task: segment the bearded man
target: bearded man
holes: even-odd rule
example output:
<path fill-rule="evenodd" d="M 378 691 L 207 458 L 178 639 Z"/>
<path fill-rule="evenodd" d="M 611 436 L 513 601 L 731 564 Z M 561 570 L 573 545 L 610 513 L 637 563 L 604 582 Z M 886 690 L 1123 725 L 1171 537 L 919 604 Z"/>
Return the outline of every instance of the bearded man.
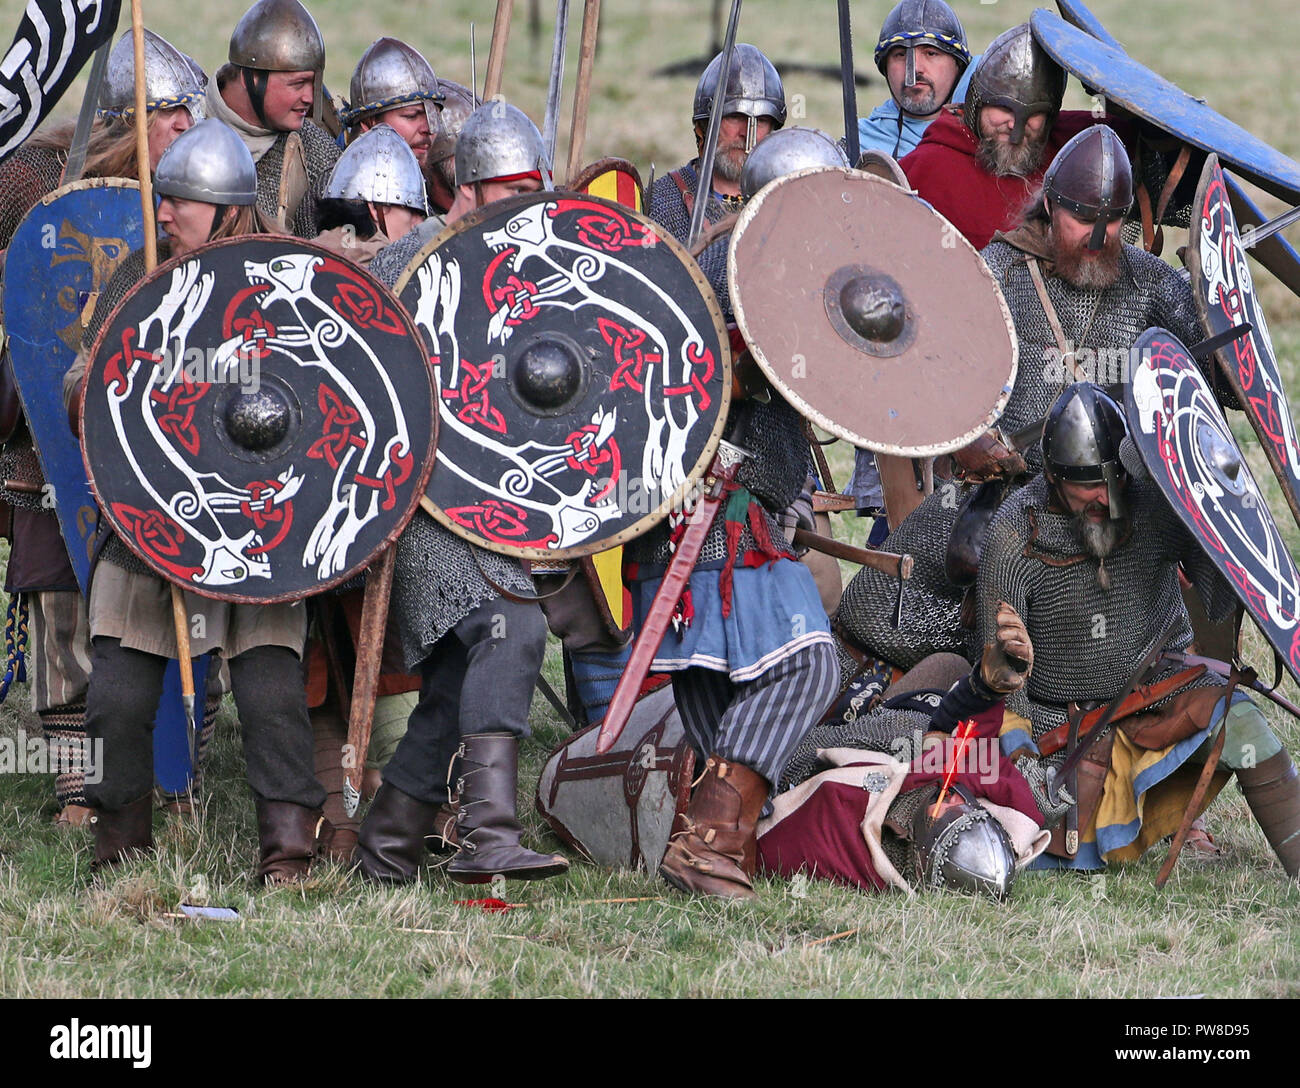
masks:
<path fill-rule="evenodd" d="M 889 86 L 890 97 L 858 123 L 861 148 L 875 148 L 899 159 L 915 150 L 928 126 L 951 99 L 972 60 L 963 26 L 954 11 L 944 0 L 902 0 L 885 17 L 875 51 L 875 64 Z"/>
<path fill-rule="evenodd" d="M 1133 179 L 1128 157 L 1114 130 L 1098 124 L 1075 136 L 1054 158 L 1019 227 L 997 237 L 981 254 L 1001 288 L 1014 322 L 1019 349 L 1019 368 L 996 433 L 936 464 L 936 477 L 948 477 L 884 540 L 884 549 L 912 554 L 917 564 L 906 589 L 907 607 L 898 628 L 889 623 L 898 591 L 894 580 L 865 567 L 846 587 L 837 617 L 839 629 L 849 646 L 900 668 L 910 668 L 929 653 L 944 651 L 971 656 L 975 648 L 961 618 L 963 588 L 950 581 L 945 563 L 954 528 L 977 481 L 1000 480 L 1000 493 L 989 497 L 992 506 L 1042 468 L 1041 453 L 1035 444 L 1017 453 L 1007 437 L 1042 420 L 1063 388 L 1080 379 L 1110 384 L 1126 380 L 1129 350 L 1146 328 L 1165 327 L 1186 344 L 1201 340 L 1191 288 L 1173 269 L 1149 253 L 1119 241 L 1122 222 L 1133 201 Z"/>
<path fill-rule="evenodd" d="M 1043 473 L 1005 502 L 991 524 L 978 582 L 978 631 L 987 639 L 997 630 L 1002 601 L 1022 615 L 1034 647 L 1034 669 L 1024 689 L 1008 695 L 1001 744 L 1040 792 L 1048 774 L 1048 762 L 1037 758 L 1046 735 L 1067 721 L 1067 705 L 1113 699 L 1150 649 L 1182 650 L 1194 637 L 1179 585 L 1180 564 L 1212 620 L 1230 613 L 1236 595 L 1135 458 L 1120 455 L 1128 430 L 1120 407 L 1095 384 L 1077 383 L 1060 395 L 1049 413 L 1042 436 Z M 1183 675 L 1172 693 L 1138 712 L 1118 716 L 1117 727 L 1088 753 L 1065 797 L 1046 795 L 1043 811 L 1053 823 L 1074 812 L 1076 837 L 1048 848 L 1065 868 L 1099 868 L 1111 861 L 1133 860 L 1178 827 L 1207 754 L 1210 739 L 1220 728 L 1226 733 L 1220 767 L 1201 803 L 1204 807 L 1235 770 L 1242 794 L 1290 878 L 1300 875 L 1300 780 L 1290 757 L 1250 699 L 1213 673 Z M 1151 683 L 1173 676 L 1177 668 L 1168 665 Z"/>
<path fill-rule="evenodd" d="M 1060 111 L 1066 80 L 1065 72 L 1037 45 L 1027 23 L 1008 30 L 993 41 L 972 70 L 963 108 L 946 111 L 930 124 L 915 151 L 903 158 L 900 164 L 916 192 L 942 214 L 977 248 L 983 248 L 997 231 L 1014 227 L 1028 197 L 1040 184 L 1046 166 L 1069 139 L 1095 120 L 1088 111 Z"/>

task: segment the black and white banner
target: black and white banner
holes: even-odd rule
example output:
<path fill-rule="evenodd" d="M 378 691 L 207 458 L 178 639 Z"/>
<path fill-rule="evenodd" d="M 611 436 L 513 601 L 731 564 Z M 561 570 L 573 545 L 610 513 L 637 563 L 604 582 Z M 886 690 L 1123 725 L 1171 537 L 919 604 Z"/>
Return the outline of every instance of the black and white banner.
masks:
<path fill-rule="evenodd" d="M 121 0 L 29 0 L 12 43 L 0 61 L 0 162 L 19 146 L 44 121 L 97 48 L 112 36 L 118 21 Z"/>

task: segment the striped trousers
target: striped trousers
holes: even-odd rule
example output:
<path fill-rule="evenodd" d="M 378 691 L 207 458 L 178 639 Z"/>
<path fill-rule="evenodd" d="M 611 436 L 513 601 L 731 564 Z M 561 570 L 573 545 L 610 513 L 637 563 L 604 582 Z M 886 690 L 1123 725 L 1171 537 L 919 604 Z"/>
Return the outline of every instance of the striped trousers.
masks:
<path fill-rule="evenodd" d="M 781 660 L 752 680 L 735 684 L 725 673 L 696 667 L 671 674 L 676 704 L 687 734 L 702 759 L 714 754 L 758 772 L 775 788 L 787 760 L 805 733 L 824 716 L 838 692 L 840 673 L 836 653 L 829 641 L 809 645 Z"/>

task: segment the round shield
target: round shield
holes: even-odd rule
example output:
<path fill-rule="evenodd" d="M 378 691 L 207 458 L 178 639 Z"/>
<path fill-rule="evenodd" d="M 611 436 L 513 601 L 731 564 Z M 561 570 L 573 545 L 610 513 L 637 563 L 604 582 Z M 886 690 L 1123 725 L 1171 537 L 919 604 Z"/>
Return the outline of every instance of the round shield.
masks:
<path fill-rule="evenodd" d="M 609 200 L 638 212 L 644 210 L 644 190 L 639 172 L 635 166 L 626 160 L 618 157 L 605 157 L 594 162 L 581 169 L 578 174 L 567 183 L 566 189 Z"/>
<path fill-rule="evenodd" d="M 1300 680 L 1300 575 L 1263 497 L 1201 370 L 1182 344 L 1165 329 L 1149 329 L 1135 343 L 1135 353 L 1141 360 L 1125 390 L 1125 407 L 1131 436 L 1146 466 L 1179 517 L 1228 581 L 1294 677 Z"/>
<path fill-rule="evenodd" d="M 47 483 L 51 484 L 56 514 L 75 575 L 83 591 L 88 589 L 99 511 L 88 482 L 78 441 L 71 431 L 61 394 L 62 376 L 73 363 L 82 344 L 85 318 L 119 264 L 144 243 L 143 218 L 138 182 L 95 177 L 58 188 L 36 203 L 15 231 L 5 256 L 3 309 L 14 377 Z"/>
<path fill-rule="evenodd" d="M 1005 299 L 978 252 L 939 213 L 890 182 L 864 173 L 832 167 L 798 171 L 767 186 L 745 205 L 732 234 L 727 266 L 734 314 L 753 355 L 773 385 L 809 420 L 855 445 L 898 456 L 927 457 L 961 448 L 992 426 L 1003 412 L 1017 372 L 1018 343 Z"/>
<path fill-rule="evenodd" d="M 1273 194 L 1292 203 L 1300 201 L 1300 164 L 1284 155 L 1112 45 L 1064 21 L 1054 13 L 1041 8 L 1034 11 L 1030 19 L 1033 36 L 1047 54 L 1081 82 L 1116 105 L 1182 141 L 1206 152 L 1214 152 L 1238 174 Z"/>
<path fill-rule="evenodd" d="M 1300 444 L 1262 307 L 1255 291 L 1246 252 L 1238 232 L 1223 171 L 1215 155 L 1208 156 L 1194 203 L 1187 250 L 1187 265 L 1199 315 L 1209 337 L 1248 322 L 1252 331 L 1215 352 L 1219 365 L 1253 425 L 1294 517 L 1300 524 Z"/>
<path fill-rule="evenodd" d="M 664 229 L 626 208 L 588 196 L 544 191 L 493 203 L 445 230 L 414 258 L 397 283 L 397 293 L 427 340 L 439 390 L 440 440 L 425 507 L 449 529 L 486 548 L 525 558 L 572 559 L 616 546 L 641 534 L 678 504 L 707 467 L 720 439 L 730 397 L 730 356 L 718 303 L 695 263 Z"/>
<path fill-rule="evenodd" d="M 101 507 L 122 540 L 158 574 L 204 596 L 236 602 L 259 603 L 297 599 L 357 575 L 403 528 L 419 502 L 430 470 L 436 430 L 431 379 L 418 334 L 392 295 L 364 271 L 317 246 L 286 237 L 254 236 L 213 243 L 166 263 L 128 294 L 99 333 L 87 375 L 81 429 L 86 468 Z"/>

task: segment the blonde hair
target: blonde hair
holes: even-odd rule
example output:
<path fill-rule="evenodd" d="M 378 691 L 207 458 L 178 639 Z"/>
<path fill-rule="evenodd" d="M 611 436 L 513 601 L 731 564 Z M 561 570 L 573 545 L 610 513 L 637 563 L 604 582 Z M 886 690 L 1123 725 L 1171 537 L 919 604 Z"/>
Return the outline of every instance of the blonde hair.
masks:
<path fill-rule="evenodd" d="M 253 204 L 248 205 L 231 205 L 219 206 L 224 216 L 224 208 L 229 207 L 235 209 L 235 214 L 226 218 L 223 223 L 212 232 L 209 241 L 259 234 L 282 234 L 278 227 Z"/>

